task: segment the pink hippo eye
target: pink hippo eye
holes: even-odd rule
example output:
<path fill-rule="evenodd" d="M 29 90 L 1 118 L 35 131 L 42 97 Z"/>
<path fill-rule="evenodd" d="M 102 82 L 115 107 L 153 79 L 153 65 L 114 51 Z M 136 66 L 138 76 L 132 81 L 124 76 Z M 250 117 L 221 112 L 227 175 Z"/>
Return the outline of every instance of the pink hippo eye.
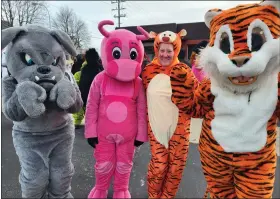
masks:
<path fill-rule="evenodd" d="M 134 60 L 136 59 L 138 54 L 136 49 L 134 48 L 133 47 L 130 51 L 130 57 L 133 61 Z"/>
<path fill-rule="evenodd" d="M 120 59 L 121 55 L 121 49 L 119 47 L 115 47 L 112 52 L 112 56 L 116 59 Z"/>

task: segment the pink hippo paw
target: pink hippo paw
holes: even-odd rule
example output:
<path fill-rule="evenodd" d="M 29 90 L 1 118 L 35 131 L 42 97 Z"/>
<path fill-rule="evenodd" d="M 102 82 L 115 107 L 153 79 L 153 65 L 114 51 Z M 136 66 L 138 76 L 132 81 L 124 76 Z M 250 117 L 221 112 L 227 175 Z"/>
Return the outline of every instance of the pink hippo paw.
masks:
<path fill-rule="evenodd" d="M 90 192 L 88 196 L 88 199 L 95 198 L 101 199 L 102 198 L 107 198 L 108 191 L 107 190 L 103 190 L 97 189 L 94 187 Z"/>
<path fill-rule="evenodd" d="M 127 198 L 131 198 L 131 195 L 129 191 L 127 190 L 123 191 L 114 191 L 113 196 L 114 199 L 117 198 L 123 198 L 121 199 Z"/>

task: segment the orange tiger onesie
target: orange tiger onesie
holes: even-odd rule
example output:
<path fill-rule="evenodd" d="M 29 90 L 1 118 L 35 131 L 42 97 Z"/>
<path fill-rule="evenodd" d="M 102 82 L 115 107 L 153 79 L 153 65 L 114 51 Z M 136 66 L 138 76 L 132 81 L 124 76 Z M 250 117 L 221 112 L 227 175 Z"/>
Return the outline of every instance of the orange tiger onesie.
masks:
<path fill-rule="evenodd" d="M 194 88 L 197 84 L 194 79 L 191 69 L 186 65 L 179 62 L 178 55 L 181 48 L 181 36 L 185 36 L 186 30 L 181 30 L 178 34 L 168 31 L 163 32 L 157 35 L 153 32 L 150 34 L 155 37 L 154 45 L 155 57 L 152 62 L 145 67 L 142 74 L 142 77 L 147 96 L 148 114 L 148 120 L 149 124 L 148 130 L 150 142 L 151 158 L 148 168 L 148 175 L 147 177 L 149 198 L 174 198 L 181 180 L 187 157 L 189 144 L 190 116 L 192 109 Z M 164 42 L 173 44 L 174 50 L 174 59 L 170 66 L 164 67 L 161 66 L 158 59 L 160 43 Z"/>
<path fill-rule="evenodd" d="M 280 32 L 279 1 L 265 1 L 258 4 L 241 5 L 224 11 L 216 9 L 208 11 L 205 16 L 205 23 L 210 29 L 210 39 L 209 46 L 202 50 L 199 59 L 199 64 L 209 76 L 211 80 L 204 80 L 197 89 L 194 96 L 195 106 L 193 116 L 204 118 L 200 137 L 199 148 L 203 170 L 207 183 L 207 191 L 211 198 L 271 198 L 273 191 L 277 156 L 276 151 L 277 117 L 280 118 L 280 66 L 279 61 L 280 55 Z"/>

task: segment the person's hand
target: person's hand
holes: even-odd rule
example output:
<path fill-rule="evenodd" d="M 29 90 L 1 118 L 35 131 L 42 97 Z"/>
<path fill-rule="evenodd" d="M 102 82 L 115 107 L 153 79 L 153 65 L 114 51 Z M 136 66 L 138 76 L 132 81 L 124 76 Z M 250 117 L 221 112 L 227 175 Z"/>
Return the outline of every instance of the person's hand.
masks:
<path fill-rule="evenodd" d="M 98 145 L 98 138 L 96 137 L 92 138 L 88 138 L 87 140 L 89 145 L 93 147 L 94 149 L 96 146 L 97 143 Z"/>
<path fill-rule="evenodd" d="M 138 147 L 142 145 L 144 142 L 143 142 L 136 140 L 134 142 L 134 146 Z"/>

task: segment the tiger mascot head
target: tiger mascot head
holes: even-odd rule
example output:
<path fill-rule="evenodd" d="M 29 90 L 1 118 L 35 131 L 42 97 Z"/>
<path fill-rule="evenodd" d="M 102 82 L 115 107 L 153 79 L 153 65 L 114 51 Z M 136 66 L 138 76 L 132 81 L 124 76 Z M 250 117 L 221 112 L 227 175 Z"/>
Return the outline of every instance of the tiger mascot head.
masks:
<path fill-rule="evenodd" d="M 280 72 L 280 38 L 280 1 L 264 1 L 258 4 L 253 4 L 241 5 L 227 10 L 215 9 L 209 10 L 205 15 L 205 23 L 210 30 L 210 36 L 209 45 L 202 50 L 198 58 L 199 64 L 209 76 L 212 82 L 215 82 L 220 87 L 228 89 L 236 93 L 246 93 L 251 92 L 261 86 L 264 81 L 272 74 Z"/>

